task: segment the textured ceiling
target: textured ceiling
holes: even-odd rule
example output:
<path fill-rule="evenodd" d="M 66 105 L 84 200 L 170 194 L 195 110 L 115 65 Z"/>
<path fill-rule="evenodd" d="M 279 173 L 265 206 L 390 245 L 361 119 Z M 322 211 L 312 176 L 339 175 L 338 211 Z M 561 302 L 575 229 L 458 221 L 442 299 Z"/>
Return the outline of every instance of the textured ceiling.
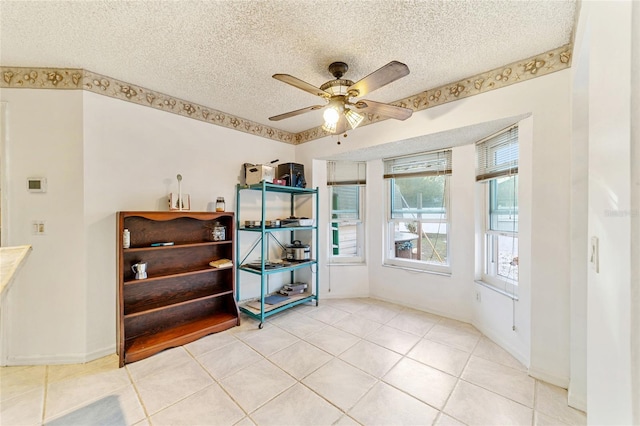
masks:
<path fill-rule="evenodd" d="M 290 74 L 317 86 L 333 78 L 326 69 L 330 62 L 341 60 L 350 64 L 346 78 L 356 81 L 392 60 L 407 63 L 411 74 L 367 95 L 368 100 L 389 102 L 557 48 L 571 42 L 576 4 L 574 0 L 554 1 L 407 1 L 373 0 L 191 1 L 1 1 L 0 5 L 0 64 L 5 66 L 82 68 L 294 133 L 314 127 L 321 123 L 321 112 L 317 111 L 278 122 L 268 122 L 270 116 L 320 103 L 321 99 L 271 78 L 274 73 Z"/>

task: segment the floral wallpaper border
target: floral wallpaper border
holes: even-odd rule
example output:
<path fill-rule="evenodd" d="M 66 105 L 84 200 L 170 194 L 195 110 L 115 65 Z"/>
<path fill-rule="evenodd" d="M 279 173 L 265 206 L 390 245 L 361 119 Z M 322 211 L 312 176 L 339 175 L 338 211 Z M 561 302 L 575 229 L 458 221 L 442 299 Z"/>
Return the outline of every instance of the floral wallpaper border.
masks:
<path fill-rule="evenodd" d="M 6 67 L 2 66 L 0 70 L 2 77 L 0 81 L 0 88 L 60 89 L 73 90 L 85 90 L 118 99 L 131 102 L 236 130 L 286 143 L 293 144 L 295 139 L 295 134 L 261 124 L 201 105 L 125 82 L 87 70 L 81 69 Z"/>
<path fill-rule="evenodd" d="M 288 132 L 238 117 L 201 105 L 82 69 L 67 68 L 1 67 L 0 88 L 60 89 L 67 90 L 84 90 L 150 107 L 251 134 L 290 144 L 301 144 L 330 135 L 319 126 L 296 134 Z M 572 45 L 568 44 L 557 49 L 474 76 L 422 92 L 407 98 L 392 102 L 393 105 L 410 108 L 415 112 L 453 101 L 493 90 L 565 69 L 571 66 Z M 367 114 L 360 127 L 387 119 L 373 114 Z"/>
<path fill-rule="evenodd" d="M 569 44 L 559 48 L 480 74 L 425 91 L 407 98 L 390 103 L 394 105 L 409 108 L 416 112 L 457 100 L 487 92 L 565 69 L 571 66 L 573 45 Z M 295 134 L 295 144 L 300 144 L 331 135 L 320 126 Z M 359 127 L 388 119 L 372 114 L 367 114 Z"/>

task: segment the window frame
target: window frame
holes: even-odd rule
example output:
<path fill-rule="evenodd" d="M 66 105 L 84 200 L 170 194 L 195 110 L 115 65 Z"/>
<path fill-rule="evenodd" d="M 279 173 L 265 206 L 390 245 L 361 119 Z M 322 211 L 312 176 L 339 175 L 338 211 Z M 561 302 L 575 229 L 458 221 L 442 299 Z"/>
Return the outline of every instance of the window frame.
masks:
<path fill-rule="evenodd" d="M 329 212 L 328 233 L 328 245 L 327 262 L 329 265 L 344 264 L 362 264 L 366 263 L 366 250 L 365 207 L 366 185 L 360 184 L 354 185 L 341 185 L 336 187 L 345 186 L 355 186 L 357 189 L 357 199 L 358 219 L 333 219 L 333 191 L 335 186 L 328 185 Z M 334 223 L 345 224 L 350 226 L 355 225 L 356 229 L 356 255 L 336 255 L 333 253 L 334 249 Z"/>
<path fill-rule="evenodd" d="M 326 164 L 327 170 L 328 201 L 327 205 L 329 210 L 328 218 L 327 247 L 327 261 L 328 265 L 345 264 L 366 264 L 366 231 L 365 208 L 367 163 L 363 161 L 340 161 L 328 160 Z M 356 205 L 356 219 L 351 218 L 333 219 L 334 207 L 334 187 L 355 187 L 357 196 Z M 356 253 L 346 255 L 334 254 L 334 241 L 338 238 L 337 247 L 339 247 L 339 230 L 340 224 L 355 226 Z"/>
<path fill-rule="evenodd" d="M 395 227 L 396 223 L 406 222 L 406 218 L 393 218 L 393 190 L 396 178 L 386 179 L 386 221 L 385 244 L 383 265 L 424 272 L 451 275 L 452 266 L 451 257 L 451 213 L 450 180 L 451 176 L 448 174 L 442 174 L 445 179 L 444 204 L 444 220 L 438 219 L 416 218 L 416 220 L 420 225 L 426 223 L 444 223 L 446 227 L 447 243 L 446 247 L 447 251 L 446 255 L 447 265 L 422 260 L 401 258 L 395 255 Z M 405 178 L 410 178 L 413 176 L 408 176 Z"/>
<path fill-rule="evenodd" d="M 487 180 L 484 185 L 484 197 L 483 244 L 481 276 L 481 281 L 491 287 L 503 291 L 512 297 L 517 297 L 518 281 L 511 278 L 500 275 L 498 271 L 498 266 L 499 262 L 495 261 L 499 256 L 499 237 L 505 237 L 515 239 L 519 254 L 519 232 L 515 231 L 497 230 L 491 229 L 491 212 L 493 201 L 491 193 L 497 189 L 497 180 L 502 177 L 517 177 L 517 172 L 510 175 L 501 176 Z M 490 257 L 495 260 L 490 262 Z"/>
<path fill-rule="evenodd" d="M 498 179 L 514 177 L 518 177 L 519 157 L 520 148 L 519 141 L 519 129 L 517 123 L 504 129 L 476 143 L 476 182 L 483 184 L 483 223 L 480 229 L 476 231 L 482 235 L 481 255 L 476 258 L 480 261 L 478 282 L 496 291 L 517 300 L 518 280 L 500 274 L 500 239 L 506 237 L 516 241 L 516 247 L 512 245 L 511 254 L 512 258 L 510 263 L 512 266 L 515 259 L 519 259 L 518 255 L 514 256 L 514 251 L 519 254 L 519 238 L 518 231 L 492 229 L 492 214 L 498 214 L 498 210 L 493 208 L 494 198 L 491 191 L 497 191 Z M 517 209 L 520 205 L 518 192 L 519 178 L 514 187 L 516 194 L 513 207 Z M 500 228 L 499 221 L 496 221 L 496 228 Z M 506 148 L 504 153 L 499 152 Z"/>

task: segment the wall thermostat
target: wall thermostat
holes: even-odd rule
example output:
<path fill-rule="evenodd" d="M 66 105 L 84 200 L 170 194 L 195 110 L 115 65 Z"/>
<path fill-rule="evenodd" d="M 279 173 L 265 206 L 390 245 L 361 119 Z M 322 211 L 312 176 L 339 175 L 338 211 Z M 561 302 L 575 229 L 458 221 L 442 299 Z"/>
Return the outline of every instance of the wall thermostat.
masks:
<path fill-rule="evenodd" d="M 28 178 L 27 181 L 27 188 L 29 192 L 38 193 L 42 193 L 46 192 L 47 188 L 47 182 L 46 178 L 43 178 L 38 177 L 34 178 Z"/>

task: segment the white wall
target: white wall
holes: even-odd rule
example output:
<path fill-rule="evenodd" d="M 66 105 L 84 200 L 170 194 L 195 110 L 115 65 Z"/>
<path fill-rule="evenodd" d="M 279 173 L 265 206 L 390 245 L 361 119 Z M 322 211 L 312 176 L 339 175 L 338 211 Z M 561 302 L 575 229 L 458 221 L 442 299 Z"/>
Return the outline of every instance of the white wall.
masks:
<path fill-rule="evenodd" d="M 632 13 L 632 43 L 631 94 L 631 170 L 632 177 L 631 198 L 632 217 L 631 222 L 631 317 L 631 361 L 632 393 L 631 397 L 633 405 L 633 424 L 640 424 L 640 262 L 634 261 L 640 258 L 640 7 L 634 3 Z"/>
<path fill-rule="evenodd" d="M 585 19 L 580 19 L 573 56 L 572 76 L 573 80 L 571 168 L 572 189 L 571 196 L 571 304 L 570 312 L 571 318 L 570 343 L 571 351 L 570 385 L 568 391 L 569 404 L 586 412 L 587 396 L 587 292 L 588 252 L 588 215 L 586 207 L 588 203 L 588 176 L 589 136 L 588 132 L 589 114 L 589 70 L 588 65 L 589 57 L 588 44 L 589 34 L 583 28 L 586 24 Z"/>
<path fill-rule="evenodd" d="M 588 19 L 588 24 L 581 27 L 590 34 L 586 38 L 589 50 L 588 71 L 588 140 L 589 144 L 588 235 L 599 238 L 599 273 L 590 267 L 588 273 L 587 340 L 588 422 L 592 424 L 632 424 L 631 337 L 631 262 L 637 263 L 638 259 L 631 257 L 631 109 L 631 26 L 632 6 L 632 2 L 584 2 L 580 19 Z M 616 77 L 611 79 L 611 70 L 616 70 Z M 637 337 L 637 329 L 632 334 Z"/>
<path fill-rule="evenodd" d="M 8 312 L 4 313 L 7 363 L 14 364 L 52 363 L 70 361 L 83 361 L 85 356 L 86 288 L 85 284 L 86 264 L 83 204 L 83 160 L 82 125 L 83 115 L 82 92 L 76 91 L 3 89 L 0 96 L 7 104 L 8 113 L 6 150 L 9 166 L 7 177 L 8 204 L 5 212 L 8 226 L 6 245 L 33 245 L 32 252 L 9 294 L 6 301 Z M 45 193 L 28 193 L 26 187 L 27 177 L 46 177 L 49 190 Z M 33 235 L 31 225 L 34 220 L 46 220 L 45 235 Z"/>
<path fill-rule="evenodd" d="M 325 158 L 352 150 L 531 112 L 530 130 L 531 138 L 523 148 L 530 158 L 522 158 L 520 196 L 530 214 L 521 216 L 520 247 L 521 253 L 520 298 L 516 312 L 517 333 L 513 335 L 510 319 L 507 329 L 492 329 L 492 324 L 503 324 L 505 311 L 511 317 L 512 307 L 510 299 L 489 295 L 479 304 L 475 302 L 474 283 L 475 253 L 469 248 L 474 246 L 474 196 L 467 197 L 472 190 L 459 183 L 452 183 L 452 208 L 455 221 L 452 227 L 452 261 L 456 264 L 452 277 L 410 272 L 382 266 L 381 250 L 384 212 L 384 188 L 382 180 L 367 182 L 367 196 L 372 208 L 368 209 L 368 270 L 371 295 L 477 324 L 482 331 L 498 341 L 529 366 L 531 373 L 555 384 L 567 386 L 569 379 L 569 256 L 569 219 L 570 173 L 566 163 L 570 157 L 570 71 L 561 71 L 553 74 L 419 112 L 405 122 L 390 120 L 359 129 L 337 146 L 335 137 L 320 139 L 297 147 L 296 156 L 298 162 L 309 164 L 316 158 Z M 461 163 L 464 170 L 472 169 L 472 155 L 463 148 L 455 152 L 454 168 Z M 374 162 L 369 162 L 369 171 L 373 173 Z"/>
<path fill-rule="evenodd" d="M 168 210 L 166 195 L 170 192 L 177 192 L 177 173 L 183 176 L 182 191 L 191 196 L 191 209 L 197 211 L 213 211 L 216 197 L 224 196 L 227 211 L 235 211 L 235 186 L 239 181 L 243 162 L 264 163 L 276 158 L 292 161 L 294 157 L 293 146 L 193 120 L 180 116 L 90 93 L 84 92 L 85 113 L 84 132 L 85 215 L 88 259 L 87 277 L 88 339 L 91 348 L 108 351 L 115 341 L 115 312 L 116 278 L 115 272 L 116 212 L 120 210 Z M 255 296 L 255 277 L 244 274 L 242 297 Z M 247 281 L 253 283 L 247 294 Z M 243 220 L 258 218 L 244 216 Z M 249 200 L 251 205 L 259 205 Z"/>
<path fill-rule="evenodd" d="M 277 157 L 284 161 L 294 161 L 294 146 L 281 143 L 87 92 L 13 89 L 2 89 L 2 100 L 8 102 L 9 114 L 8 126 L 9 182 L 10 198 L 9 209 L 10 245 L 32 244 L 34 249 L 9 299 L 10 317 L 7 349 L 10 364 L 83 362 L 115 351 L 116 309 L 116 212 L 120 210 L 167 210 L 166 195 L 177 190 L 176 174 L 183 174 L 183 193 L 190 193 L 192 210 L 212 210 L 216 197 L 224 196 L 228 211 L 235 211 L 235 187 L 245 162 L 267 162 Z M 26 177 L 43 176 L 48 177 L 49 191 L 45 194 L 27 194 Z M 30 235 L 30 220 L 47 220 L 47 236 Z M 248 297 L 256 292 L 255 280 L 249 280 Z M 249 196 L 249 204 L 255 207 L 259 203 Z"/>

